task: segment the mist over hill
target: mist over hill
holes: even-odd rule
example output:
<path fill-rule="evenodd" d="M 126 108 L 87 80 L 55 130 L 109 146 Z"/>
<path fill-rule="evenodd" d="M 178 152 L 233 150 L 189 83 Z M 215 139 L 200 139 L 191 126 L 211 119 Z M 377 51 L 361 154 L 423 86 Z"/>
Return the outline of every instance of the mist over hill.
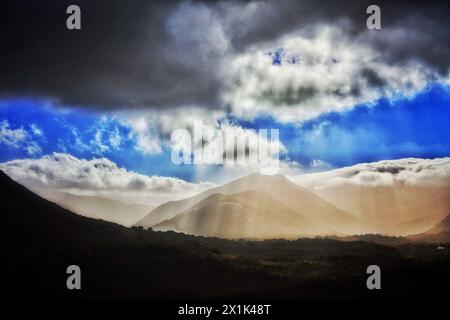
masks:
<path fill-rule="evenodd" d="M 127 203 L 120 201 L 104 197 L 96 196 L 78 195 L 66 192 L 53 191 L 43 192 L 39 194 L 44 197 L 44 198 L 60 205 L 63 207 L 76 213 L 90 218 L 99 219 L 120 224 L 129 227 L 146 215 L 150 211 L 154 208 L 150 205 L 147 205 L 131 203 Z"/>
<path fill-rule="evenodd" d="M 450 211 L 450 158 L 431 159 L 405 158 L 407 159 L 387 160 L 370 163 L 363 163 L 348 167 L 317 173 L 296 176 L 292 180 L 310 190 L 325 200 L 357 217 L 369 222 L 386 225 L 380 232 L 389 235 L 400 235 L 404 236 L 424 232 L 432 227 L 446 216 Z"/>

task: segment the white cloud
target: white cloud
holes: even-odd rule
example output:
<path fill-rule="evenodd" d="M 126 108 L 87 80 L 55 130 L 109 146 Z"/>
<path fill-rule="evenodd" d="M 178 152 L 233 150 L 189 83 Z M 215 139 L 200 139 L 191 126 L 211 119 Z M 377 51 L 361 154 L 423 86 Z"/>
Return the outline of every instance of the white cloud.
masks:
<path fill-rule="evenodd" d="M 110 118 L 105 115 L 100 117 L 100 121 L 98 121 L 92 129 L 95 132 L 93 137 L 90 141 L 89 144 L 92 150 L 93 151 L 100 155 L 105 152 L 115 150 L 119 150 L 122 142 L 123 138 L 121 134 L 117 125 L 113 125 L 115 119 L 114 117 Z M 76 140 L 79 136 L 75 135 Z"/>
<path fill-rule="evenodd" d="M 258 132 L 252 129 L 243 128 L 235 123 L 226 120 L 226 115 L 223 111 L 209 110 L 206 114 L 203 108 L 189 107 L 162 111 L 132 113 L 115 113 L 115 119 L 131 129 L 131 138 L 136 140 L 136 149 L 145 154 L 151 155 L 162 152 L 163 147 L 170 151 L 173 146 L 178 150 L 189 150 L 194 153 L 203 143 L 204 151 L 203 164 L 193 164 L 197 178 L 222 183 L 241 176 L 262 171 L 267 168 L 267 164 L 249 164 L 229 165 L 225 164 L 218 170 L 217 166 L 213 165 L 214 161 L 220 162 L 222 154 L 215 151 L 215 146 L 220 145 L 221 137 L 224 137 L 227 131 L 234 137 L 246 136 L 257 140 Z M 300 173 L 300 166 L 296 162 L 286 158 L 287 149 L 280 140 L 274 141 L 270 136 L 270 130 L 268 127 L 268 138 L 259 140 L 267 150 L 277 149 L 284 160 L 280 160 L 278 167 L 279 172 L 292 175 Z M 184 139 L 173 144 L 170 141 L 172 132 L 178 129 L 187 129 L 193 138 L 189 141 Z M 192 134 L 194 126 L 201 127 L 203 135 L 203 142 L 201 142 L 201 136 Z M 247 145 L 248 151 L 257 152 L 258 145 Z M 236 151 L 243 154 L 244 150 L 240 144 Z"/>
<path fill-rule="evenodd" d="M 91 151 L 92 146 L 89 145 L 83 141 L 83 138 L 79 131 L 75 126 L 68 123 L 64 120 L 61 120 L 57 118 L 55 120 L 69 132 L 71 133 L 73 140 L 74 141 L 66 141 L 61 138 L 58 139 L 58 148 L 63 151 L 65 152 L 70 148 L 75 148 L 77 151 L 82 152 Z"/>
<path fill-rule="evenodd" d="M 9 122 L 7 120 L 3 120 L 0 124 L 0 143 L 4 144 L 11 147 L 17 148 L 21 147 L 19 146 L 28 139 L 28 132 L 22 128 L 15 129 L 11 129 Z"/>
<path fill-rule="evenodd" d="M 110 132 L 109 137 L 109 142 L 113 149 L 119 149 L 122 141 L 122 138 L 119 131 L 118 127 L 116 126 L 113 131 Z"/>
<path fill-rule="evenodd" d="M 163 148 L 171 148 L 171 136 L 172 132 L 178 129 L 185 129 L 191 132 L 193 140 L 192 144 L 198 148 L 201 144 L 200 138 L 203 138 L 203 143 L 207 145 L 216 145 L 220 137 L 219 133 L 225 136 L 226 130 L 233 134 L 232 135 L 236 137 L 245 135 L 253 138 L 258 136 L 258 132 L 252 129 L 246 129 L 225 119 L 227 114 L 222 111 L 209 110 L 206 114 L 203 108 L 189 107 L 185 108 L 165 111 L 158 111 L 134 113 L 116 113 L 116 120 L 123 125 L 128 126 L 131 130 L 131 138 L 136 138 L 136 149 L 140 151 L 144 154 L 157 154 L 162 152 Z M 269 138 L 261 140 L 265 147 L 271 148 L 275 144 L 270 137 L 270 129 L 268 129 Z M 281 153 L 285 153 L 287 148 L 279 141 L 275 143 Z M 203 136 L 193 134 L 194 125 L 202 129 Z M 220 156 L 209 154 L 207 149 L 205 156 L 209 162 L 213 160 L 209 157 Z M 249 145 L 250 149 L 258 147 L 254 145 Z M 190 145 L 182 148 L 190 148 Z M 240 152 L 244 150 L 237 150 Z"/>
<path fill-rule="evenodd" d="M 34 142 L 29 142 L 25 147 L 25 149 L 28 155 L 32 156 L 36 156 L 41 154 L 42 152 L 42 150 L 40 146 Z"/>
<path fill-rule="evenodd" d="M 224 122 L 216 126 L 202 126 L 203 130 L 203 137 L 201 142 L 199 137 L 199 141 L 194 141 L 194 145 L 198 149 L 203 146 L 203 162 L 206 164 L 223 163 L 224 152 L 233 156 L 235 152 L 240 155 L 251 154 L 258 155 L 258 149 L 267 150 L 268 157 L 268 161 L 273 160 L 270 158 L 271 154 L 274 159 L 281 154 L 285 154 L 287 150 L 280 140 L 270 136 L 270 129 L 266 129 L 267 136 L 260 135 L 258 131 L 241 127 L 228 122 Z M 278 150 L 278 153 L 270 154 L 270 150 L 274 151 Z M 256 164 L 247 160 L 248 165 Z M 190 146 L 182 146 L 183 151 Z M 237 142 L 240 137 L 240 143 Z M 230 140 L 232 141 L 226 144 Z"/>
<path fill-rule="evenodd" d="M 310 166 L 315 169 L 331 168 L 331 165 L 328 163 L 319 159 L 314 159 L 310 162 Z"/>
<path fill-rule="evenodd" d="M 67 191 L 77 194 L 100 195 L 127 202 L 158 204 L 169 200 L 178 199 L 190 196 L 215 185 L 208 182 L 190 183 L 177 178 L 156 176 L 148 176 L 136 173 L 117 166 L 115 163 L 105 158 L 95 158 L 90 160 L 80 159 L 68 154 L 54 153 L 52 155 L 44 156 L 38 159 L 24 159 L 11 161 L 0 164 L 0 169 L 20 183 L 33 189 L 40 188 L 62 191 Z"/>
<path fill-rule="evenodd" d="M 158 134 L 157 127 L 153 119 L 144 115 L 134 115 L 127 117 L 123 120 L 123 124 L 128 126 L 133 130 L 130 134 L 129 138 L 136 138 L 136 144 L 135 148 L 143 154 L 147 155 L 152 154 L 158 154 L 162 152 L 162 142 Z"/>
<path fill-rule="evenodd" d="M 43 136 L 43 132 L 42 128 L 41 128 L 37 125 L 33 123 L 33 124 L 30 125 L 31 130 L 34 136 L 35 135 L 37 137 L 41 137 Z"/>
<path fill-rule="evenodd" d="M 95 138 L 90 141 L 90 144 L 94 149 L 100 153 L 102 153 L 109 150 L 109 146 L 103 143 L 103 136 L 104 130 L 100 129 L 99 129 L 97 130 L 96 131 L 94 137 Z"/>
<path fill-rule="evenodd" d="M 388 160 L 371 163 L 363 163 L 348 167 L 333 170 L 325 172 L 300 175 L 293 177 L 294 181 L 299 184 L 311 188 L 318 189 L 349 184 L 367 186 L 388 186 L 398 184 L 421 185 L 448 185 L 450 188 L 450 158 L 424 159 L 410 158 L 395 160 Z"/>
<path fill-rule="evenodd" d="M 195 123 L 200 123 L 205 127 L 217 127 L 219 119 L 223 118 L 225 114 L 221 111 L 210 111 L 205 113 L 205 109 L 189 106 L 183 108 L 160 111 L 134 112 L 121 112 L 115 114 L 116 120 L 120 122 L 121 124 L 130 128 L 131 132 L 128 139 L 136 139 L 136 150 L 146 155 L 160 154 L 164 148 L 170 148 L 170 138 L 173 131 L 177 129 L 192 129 Z"/>
<path fill-rule="evenodd" d="M 223 96 L 224 102 L 231 106 L 233 114 L 239 117 L 252 118 L 260 114 L 269 114 L 283 121 L 295 121 L 313 118 L 323 113 L 348 109 L 359 103 L 370 102 L 382 97 L 394 98 L 400 93 L 407 96 L 414 94 L 425 87 L 429 82 L 437 77 L 436 73 L 417 62 L 412 62 L 401 64 L 388 64 L 381 58 L 381 54 L 360 41 L 349 38 L 340 28 L 328 26 L 317 26 L 311 30 L 287 35 L 275 42 L 267 43 L 235 56 L 229 67 L 228 89 Z M 281 65 L 272 65 L 272 57 L 268 54 L 282 47 Z"/>
<path fill-rule="evenodd" d="M 96 122 L 80 132 L 79 128 L 73 125 L 68 123 L 64 120 L 56 119 L 72 136 L 67 140 L 59 139 L 58 144 L 59 151 L 66 152 L 71 149 L 74 149 L 80 152 L 90 152 L 97 155 L 101 155 L 106 152 L 111 152 L 115 150 L 120 150 L 123 142 L 129 138 L 133 138 L 122 134 L 120 131 L 114 116 L 110 116 L 102 115 Z M 32 124 L 29 128 L 34 128 Z"/>
<path fill-rule="evenodd" d="M 0 144 L 3 144 L 11 148 L 17 149 L 21 149 L 26 151 L 28 155 L 33 156 L 40 154 L 42 151 L 41 147 L 34 141 L 33 141 L 30 133 L 21 127 L 22 128 L 12 129 L 8 121 L 4 119 L 0 124 Z M 36 127 L 39 136 L 42 137 L 43 135 L 42 131 Z M 35 135 L 33 127 L 31 127 Z"/>

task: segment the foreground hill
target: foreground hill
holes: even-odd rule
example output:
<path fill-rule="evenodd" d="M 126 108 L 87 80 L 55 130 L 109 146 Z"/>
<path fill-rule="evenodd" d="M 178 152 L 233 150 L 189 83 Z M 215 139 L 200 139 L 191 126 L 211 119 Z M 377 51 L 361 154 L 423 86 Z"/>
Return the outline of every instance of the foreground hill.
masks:
<path fill-rule="evenodd" d="M 271 282 L 271 278 L 263 279 L 264 275 L 253 275 L 244 271 L 228 271 L 205 252 L 182 249 L 170 243 L 154 236 L 151 232 L 141 232 L 111 223 L 82 217 L 62 208 L 39 197 L 0 172 L 0 185 L 3 199 L 1 205 L 3 225 L 8 227 L 2 232 L 2 239 L 7 247 L 3 253 L 2 273 L 8 275 L 3 282 L 4 291 L 8 296 L 71 297 L 117 297 L 164 298 L 187 297 L 194 298 L 198 295 L 213 295 L 217 286 L 222 287 L 221 295 L 226 295 L 228 290 L 245 292 L 247 288 L 258 287 L 257 283 Z M 82 291 L 69 291 L 66 287 L 66 267 L 73 264 L 79 265 L 83 275 Z"/>
<path fill-rule="evenodd" d="M 439 298 L 440 292 L 450 285 L 450 255 L 446 250 L 437 252 L 434 245 L 409 245 L 402 247 L 390 247 L 362 241 L 346 242 L 327 239 L 304 239 L 293 241 L 278 240 L 262 241 L 234 241 L 181 235 L 171 232 L 157 232 L 126 228 L 112 223 L 91 219 L 77 215 L 39 197 L 16 183 L 0 172 L 0 188 L 2 195 L 0 206 L 3 223 L 2 240 L 3 244 L 1 271 L 4 276 L 2 284 L 2 301 L 19 297 L 71 299 L 87 298 L 186 299 L 224 298 L 243 299 L 270 299 L 369 298 L 428 297 Z M 383 290 L 375 292 L 365 290 L 366 270 L 367 266 L 376 263 L 383 269 Z M 70 291 L 66 288 L 66 267 L 73 264 L 80 266 L 82 273 L 82 290 Z"/>
<path fill-rule="evenodd" d="M 328 233 L 344 234 L 373 232 L 377 231 L 373 224 L 368 224 L 348 213 L 333 206 L 308 190 L 293 183 L 283 175 L 275 175 L 271 176 L 255 174 L 238 179 L 219 187 L 211 189 L 191 198 L 166 203 L 156 208 L 140 221 L 136 225 L 146 228 L 154 226 L 166 230 L 174 230 L 205 235 L 221 236 L 218 234 L 233 235 L 238 238 L 244 238 L 249 234 L 242 229 L 243 233 L 238 235 L 235 227 L 240 219 L 246 219 L 245 224 L 246 228 L 258 230 L 260 226 L 254 225 L 258 209 L 263 217 L 259 220 L 277 220 L 278 226 L 283 225 L 287 227 L 294 221 L 289 217 L 285 222 L 279 218 L 290 216 L 285 214 L 287 208 L 297 213 L 297 217 L 308 220 L 309 224 L 302 228 L 298 225 L 304 222 L 300 220 L 294 224 L 298 227 L 297 235 L 320 235 Z M 215 194 L 230 195 L 243 193 L 236 198 L 210 197 Z M 251 213 L 245 213 L 244 210 L 236 211 L 238 207 L 243 208 L 251 208 Z M 214 234 L 207 230 L 207 226 L 219 232 Z M 266 231 L 256 232 L 260 238 Z M 208 220 L 201 226 L 200 218 Z M 292 237 L 292 227 L 287 233 Z M 200 231 L 199 227 L 203 230 L 200 234 L 193 231 Z M 198 222 L 198 226 L 193 226 L 194 221 Z M 279 216 L 278 207 L 283 212 Z M 245 194 L 249 191 L 257 191 L 254 193 Z M 221 226 L 220 231 L 214 226 Z M 227 231 L 228 226 L 234 230 Z M 178 218 L 179 214 L 183 214 L 182 218 Z M 233 201 L 239 205 L 233 206 Z M 316 226 L 315 230 L 309 226 Z M 268 195 L 268 197 L 261 196 L 264 194 Z M 246 195 L 251 195 L 247 200 Z M 248 203 L 252 201 L 260 203 Z M 279 235 L 283 234 L 280 229 Z M 229 225 L 223 222 L 228 221 Z M 270 213 L 273 217 L 269 218 Z M 183 230 L 184 225 L 187 229 Z M 252 217 L 251 221 L 247 220 Z"/>

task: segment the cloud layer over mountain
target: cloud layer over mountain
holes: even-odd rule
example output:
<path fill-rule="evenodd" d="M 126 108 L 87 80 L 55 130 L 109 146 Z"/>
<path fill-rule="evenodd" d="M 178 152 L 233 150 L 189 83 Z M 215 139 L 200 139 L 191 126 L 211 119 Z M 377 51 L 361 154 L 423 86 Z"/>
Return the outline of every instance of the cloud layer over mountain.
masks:
<path fill-rule="evenodd" d="M 142 175 L 119 167 L 113 162 L 105 158 L 95 158 L 90 160 L 80 159 L 68 154 L 54 153 L 38 159 L 27 159 L 15 160 L 0 164 L 0 169 L 20 183 L 33 189 L 45 188 L 53 190 L 71 191 L 76 194 L 95 195 L 105 196 L 127 202 L 158 204 L 168 200 L 190 196 L 215 185 L 207 182 L 191 183 L 177 178 Z"/>
<path fill-rule="evenodd" d="M 315 189 L 319 189 L 338 186 L 348 184 L 362 186 L 392 186 L 397 184 L 416 185 L 420 186 L 433 185 L 450 186 L 450 158 L 425 159 L 407 158 L 405 159 L 381 161 L 372 163 L 365 163 L 320 173 L 316 173 L 296 176 L 292 179 L 299 184 Z"/>
<path fill-rule="evenodd" d="M 406 159 L 380 161 L 372 163 L 365 163 L 321 173 L 311 174 L 294 177 L 294 181 L 301 185 L 309 188 L 319 196 L 338 207 L 364 220 L 387 225 L 383 232 L 396 235 L 408 235 L 423 232 L 430 228 L 450 212 L 450 158 L 423 159 L 413 158 L 405 158 Z"/>

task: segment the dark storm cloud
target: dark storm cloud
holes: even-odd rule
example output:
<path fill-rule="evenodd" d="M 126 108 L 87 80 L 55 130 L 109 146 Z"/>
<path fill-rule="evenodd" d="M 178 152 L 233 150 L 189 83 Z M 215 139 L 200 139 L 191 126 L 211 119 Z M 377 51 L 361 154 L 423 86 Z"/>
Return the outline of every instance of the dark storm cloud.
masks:
<path fill-rule="evenodd" d="M 165 28 L 166 19 L 176 2 L 150 3 L 146 1 L 75 1 L 82 9 L 82 28 L 79 32 L 66 30 L 66 7 L 74 1 L 52 1 L 46 2 L 14 1 L 2 7 L 2 44 L 0 68 L 1 72 L 0 89 L 4 95 L 24 95 L 50 97 L 64 104 L 69 104 L 107 107 L 115 107 L 148 105 L 152 106 L 177 105 L 182 101 L 186 103 L 201 101 L 205 103 L 211 102 L 217 90 L 217 84 L 204 67 L 178 61 L 182 52 L 173 52 Z"/>
<path fill-rule="evenodd" d="M 385 60 L 395 63 L 418 60 L 441 73 L 448 72 L 450 52 L 449 6 L 446 1 L 398 1 L 394 4 L 387 1 L 376 1 L 382 9 L 382 30 L 370 32 L 365 28 L 366 18 L 365 10 L 371 2 L 359 1 L 298 1 L 292 0 L 247 2 L 243 1 L 214 1 L 181 3 L 177 1 L 146 1 L 142 0 L 112 1 L 72 1 L 58 0 L 45 2 L 16 0 L 2 2 L 0 6 L 1 24 L 0 81 L 0 95 L 4 97 L 25 96 L 49 98 L 63 104 L 112 109 L 131 107 L 163 108 L 191 104 L 214 107 L 220 103 L 218 98 L 223 85 L 220 69 L 225 64 L 227 55 L 241 51 L 257 43 L 271 40 L 294 30 L 318 23 L 343 24 L 350 35 L 380 51 Z M 66 7 L 71 4 L 78 4 L 82 10 L 82 31 L 70 31 L 66 29 Z M 363 75 L 376 87 L 384 83 L 373 70 Z"/>
<path fill-rule="evenodd" d="M 317 23 L 326 23 L 338 25 L 346 29 L 350 36 L 358 37 L 360 41 L 378 49 L 389 62 L 402 62 L 413 59 L 426 63 L 441 73 L 447 73 L 450 62 L 450 21 L 448 17 L 450 10 L 450 4 L 447 0 L 429 1 L 425 0 L 411 1 L 400 0 L 396 1 L 350 0 L 340 2 L 333 0 L 318 1 L 308 0 L 304 1 L 288 0 L 270 0 L 260 2 L 251 19 L 244 15 L 239 16 L 239 10 L 235 10 L 236 17 L 230 21 L 236 22 L 236 29 L 230 30 L 233 43 L 235 48 L 241 48 L 253 43 L 274 39 L 293 30 Z M 372 4 L 377 4 L 382 10 L 382 30 L 370 31 L 366 28 L 366 8 Z M 241 6 L 245 7 L 245 2 L 241 2 Z"/>

